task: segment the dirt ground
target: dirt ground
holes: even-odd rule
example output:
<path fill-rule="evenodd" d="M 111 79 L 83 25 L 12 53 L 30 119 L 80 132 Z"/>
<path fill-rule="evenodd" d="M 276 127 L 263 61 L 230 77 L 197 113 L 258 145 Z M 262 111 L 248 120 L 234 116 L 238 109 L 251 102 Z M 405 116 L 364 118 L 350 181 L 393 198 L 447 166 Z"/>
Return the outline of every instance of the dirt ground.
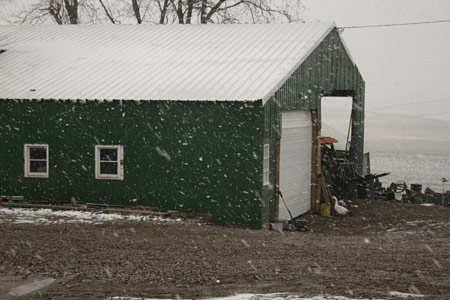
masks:
<path fill-rule="evenodd" d="M 351 215 L 340 217 L 305 216 L 311 222 L 308 233 L 224 227 L 201 223 L 196 220 L 185 220 L 181 222 L 159 222 L 113 221 L 102 224 L 16 224 L 9 222 L 0 224 L 0 299 L 106 299 L 117 296 L 179 298 L 198 298 L 210 296 L 226 296 L 244 292 L 261 293 L 286 292 L 301 296 L 330 295 L 360 298 L 396 299 L 395 292 L 407 293 L 421 299 L 450 299 L 450 209 L 437 206 L 430 207 L 379 200 L 354 200 L 350 205 Z M 8 294 L 12 287 L 37 278 L 54 278 L 53 283 L 37 292 L 20 296 Z"/>

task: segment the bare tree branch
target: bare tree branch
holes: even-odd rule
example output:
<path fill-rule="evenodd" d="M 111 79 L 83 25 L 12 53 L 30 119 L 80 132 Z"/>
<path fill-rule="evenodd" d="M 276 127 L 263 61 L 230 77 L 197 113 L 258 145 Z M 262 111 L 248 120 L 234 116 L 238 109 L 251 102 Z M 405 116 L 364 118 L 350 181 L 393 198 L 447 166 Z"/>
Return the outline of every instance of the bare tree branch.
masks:
<path fill-rule="evenodd" d="M 62 8 L 61 4 L 57 2 L 51 1 L 49 4 L 48 11 L 58 25 L 62 25 L 63 23 L 61 13 L 61 8 Z"/>
<path fill-rule="evenodd" d="M 70 24 L 78 24 L 78 0 L 64 0 L 65 8 L 68 14 L 69 18 Z"/>
<path fill-rule="evenodd" d="M 102 0 L 99 0 L 99 1 L 103 8 L 109 20 L 114 24 L 116 24 L 116 22 L 112 16 L 109 11 L 104 4 Z"/>
<path fill-rule="evenodd" d="M 181 24 L 200 23 L 236 23 L 243 22 L 247 23 L 286 22 L 300 21 L 299 15 L 303 8 L 300 0 L 174 0 L 35 0 L 34 4 L 13 16 L 8 20 L 5 16 L 1 17 L 9 22 L 38 24 L 51 21 L 61 25 L 66 24 L 93 23 L 111 23 L 115 24 L 136 22 L 140 24 L 144 23 L 167 24 L 176 22 Z"/>
<path fill-rule="evenodd" d="M 217 11 L 220 7 L 226 0 L 219 0 L 210 10 L 208 14 L 206 15 L 205 20 L 206 22 L 210 20 L 213 14 L 217 12 Z"/>
<path fill-rule="evenodd" d="M 164 0 L 164 2 L 162 7 L 162 9 L 160 5 L 160 19 L 159 24 L 164 24 L 166 19 L 166 16 L 169 4 L 169 0 Z M 159 0 L 158 3 L 159 4 L 160 4 Z"/>
<path fill-rule="evenodd" d="M 225 11 L 237 6 L 239 6 L 245 3 L 246 2 L 248 1 L 239 1 L 231 5 L 220 8 L 217 8 L 217 11 Z"/>
<path fill-rule="evenodd" d="M 200 15 L 200 23 L 205 24 L 207 23 L 206 17 L 207 15 L 206 11 L 207 5 L 207 0 L 202 0 L 201 4 Z"/>
<path fill-rule="evenodd" d="M 194 0 L 188 0 L 188 4 L 187 13 L 186 22 L 187 24 L 191 24 L 193 11 L 194 9 Z"/>
<path fill-rule="evenodd" d="M 137 0 L 132 0 L 132 5 L 134 14 L 138 24 L 141 24 L 142 22 L 142 20 L 140 12 L 140 8 L 138 3 Z"/>
<path fill-rule="evenodd" d="M 176 8 L 176 11 L 178 18 L 180 24 L 184 24 L 184 17 L 183 8 L 183 4 L 182 0 L 179 0 Z"/>

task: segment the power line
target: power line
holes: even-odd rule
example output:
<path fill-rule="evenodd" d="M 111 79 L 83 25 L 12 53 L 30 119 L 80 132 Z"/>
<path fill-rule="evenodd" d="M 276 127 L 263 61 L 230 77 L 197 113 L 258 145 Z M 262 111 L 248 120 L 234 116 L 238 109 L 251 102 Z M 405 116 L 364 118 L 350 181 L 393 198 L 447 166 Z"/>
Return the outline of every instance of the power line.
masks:
<path fill-rule="evenodd" d="M 441 23 L 450 23 L 450 20 L 435 20 L 433 21 L 414 22 L 404 23 L 400 23 L 384 24 L 370 25 L 350 26 L 346 26 L 338 27 L 338 31 L 343 32 L 345 28 L 346 29 L 357 29 L 368 28 L 387 27 L 403 26 L 416 25 L 428 24 Z"/>

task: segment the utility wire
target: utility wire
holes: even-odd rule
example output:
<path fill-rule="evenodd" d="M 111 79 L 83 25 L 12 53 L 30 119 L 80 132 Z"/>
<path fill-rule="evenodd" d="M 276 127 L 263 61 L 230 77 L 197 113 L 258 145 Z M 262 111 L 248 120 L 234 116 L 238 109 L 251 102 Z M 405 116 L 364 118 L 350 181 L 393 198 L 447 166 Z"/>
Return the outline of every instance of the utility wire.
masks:
<path fill-rule="evenodd" d="M 387 27 L 403 26 L 416 25 L 428 24 L 441 23 L 450 23 L 450 19 L 448 20 L 440 20 L 430 21 L 418 22 L 400 23 L 386 24 L 370 25 L 350 26 L 346 26 L 338 27 L 338 31 L 342 32 L 346 29 L 357 29 L 368 28 Z"/>

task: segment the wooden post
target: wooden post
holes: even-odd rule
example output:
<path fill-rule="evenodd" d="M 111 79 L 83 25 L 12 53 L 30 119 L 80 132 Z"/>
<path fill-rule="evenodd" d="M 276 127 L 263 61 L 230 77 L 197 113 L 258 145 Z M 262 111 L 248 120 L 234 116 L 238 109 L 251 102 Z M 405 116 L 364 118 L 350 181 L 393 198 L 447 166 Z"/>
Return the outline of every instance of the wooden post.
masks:
<path fill-rule="evenodd" d="M 275 205 L 275 213 L 274 217 L 277 221 L 279 217 L 279 199 L 280 179 L 280 156 L 281 144 L 281 140 L 279 139 L 277 140 L 276 141 L 276 172 L 275 177 L 276 175 L 275 182 L 276 186 Z"/>
<path fill-rule="evenodd" d="M 320 210 L 320 188 L 318 175 L 321 173 L 320 144 L 320 133 L 318 125 L 318 110 L 311 110 L 312 120 L 312 151 L 311 174 L 311 210 L 317 212 Z"/>

